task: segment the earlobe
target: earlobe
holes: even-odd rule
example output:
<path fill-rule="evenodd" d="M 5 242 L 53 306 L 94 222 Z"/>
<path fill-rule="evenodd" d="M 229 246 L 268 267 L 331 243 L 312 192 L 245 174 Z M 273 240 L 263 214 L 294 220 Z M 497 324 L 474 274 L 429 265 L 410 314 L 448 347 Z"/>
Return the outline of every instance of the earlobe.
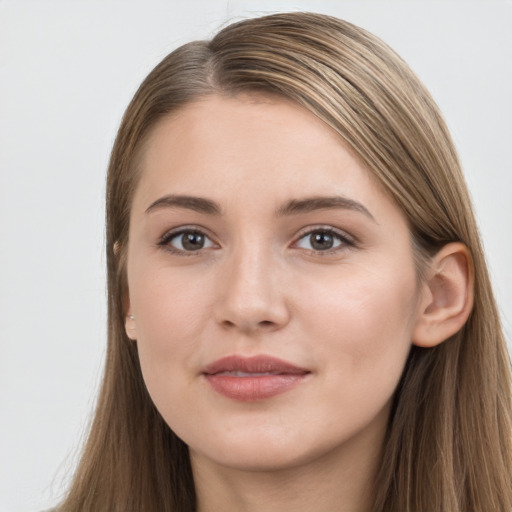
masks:
<path fill-rule="evenodd" d="M 131 310 L 131 304 L 130 299 L 127 293 L 124 300 L 124 310 L 126 311 L 124 323 L 125 331 L 128 338 L 134 341 L 136 340 L 136 327 L 135 318 Z M 115 241 L 112 247 L 113 253 L 115 257 L 118 257 L 120 253 L 120 245 L 118 241 Z"/>
<path fill-rule="evenodd" d="M 133 315 L 129 314 L 125 316 L 125 331 L 129 339 L 133 340 L 134 342 L 136 339 L 136 327 L 135 318 Z"/>
<path fill-rule="evenodd" d="M 413 344 L 422 347 L 432 347 L 441 343 L 459 331 L 467 321 L 473 305 L 474 285 L 474 275 L 472 259 L 468 248 L 462 243 L 454 242 L 444 246 L 432 259 L 427 278 L 423 285 L 423 299 L 420 305 L 413 334 Z"/>
<path fill-rule="evenodd" d="M 126 310 L 125 320 L 124 325 L 125 323 L 125 331 L 129 339 L 136 341 L 136 321 L 135 317 L 132 312 L 129 297 L 126 300 L 125 312 Z"/>

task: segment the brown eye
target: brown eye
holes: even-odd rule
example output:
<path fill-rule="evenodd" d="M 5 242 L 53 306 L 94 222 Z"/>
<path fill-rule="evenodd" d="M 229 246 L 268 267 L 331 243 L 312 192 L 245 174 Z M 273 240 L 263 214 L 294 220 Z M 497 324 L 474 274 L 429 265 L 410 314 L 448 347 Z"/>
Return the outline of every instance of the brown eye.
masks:
<path fill-rule="evenodd" d="M 203 233 L 201 231 L 193 230 L 186 230 L 173 234 L 166 239 L 165 243 L 178 251 L 189 252 L 196 251 L 213 246 L 213 242 Z"/>
<path fill-rule="evenodd" d="M 332 230 L 326 229 L 316 229 L 307 233 L 300 238 L 296 245 L 301 248 L 318 252 L 333 250 L 343 246 L 353 245 L 349 240 L 340 234 Z"/>
<path fill-rule="evenodd" d="M 193 232 L 188 232 L 190 233 L 185 233 L 181 235 L 181 241 L 182 245 L 185 250 L 198 250 L 204 248 L 205 238 L 201 233 Z"/>
<path fill-rule="evenodd" d="M 334 238 L 331 233 L 323 232 L 317 232 L 309 235 L 311 247 L 316 250 L 326 250 L 331 249 L 334 245 Z"/>

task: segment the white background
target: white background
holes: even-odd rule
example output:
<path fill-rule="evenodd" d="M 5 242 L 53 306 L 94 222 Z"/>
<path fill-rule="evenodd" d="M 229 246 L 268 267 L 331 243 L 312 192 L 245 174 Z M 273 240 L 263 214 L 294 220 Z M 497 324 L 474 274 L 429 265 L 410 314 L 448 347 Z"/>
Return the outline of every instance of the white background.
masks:
<path fill-rule="evenodd" d="M 109 152 L 124 108 L 142 79 L 170 50 L 192 39 L 207 38 L 229 20 L 282 10 L 312 10 L 332 14 L 356 23 L 382 37 L 408 61 L 438 101 L 454 137 L 474 200 L 509 341 L 512 329 L 512 198 L 512 2 L 487 0 L 325 1 L 114 1 L 46 1 L 0 0 L 0 512 L 41 510 L 55 502 L 70 475 L 76 451 L 93 407 L 96 387 L 101 373 L 105 340 L 104 238 L 103 217 L 104 176 Z"/>

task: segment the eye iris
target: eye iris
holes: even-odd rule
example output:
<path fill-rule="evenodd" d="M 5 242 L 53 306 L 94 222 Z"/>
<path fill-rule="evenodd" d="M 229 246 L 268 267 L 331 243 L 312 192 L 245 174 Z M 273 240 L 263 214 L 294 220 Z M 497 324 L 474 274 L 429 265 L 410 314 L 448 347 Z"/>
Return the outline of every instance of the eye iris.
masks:
<path fill-rule="evenodd" d="M 334 244 L 334 239 L 331 233 L 325 232 L 317 232 L 310 235 L 310 242 L 312 247 L 316 250 L 327 250 L 332 248 Z"/>
<path fill-rule="evenodd" d="M 204 247 L 205 240 L 203 234 L 196 232 L 187 232 L 182 235 L 182 244 L 184 249 L 193 251 L 198 250 Z"/>

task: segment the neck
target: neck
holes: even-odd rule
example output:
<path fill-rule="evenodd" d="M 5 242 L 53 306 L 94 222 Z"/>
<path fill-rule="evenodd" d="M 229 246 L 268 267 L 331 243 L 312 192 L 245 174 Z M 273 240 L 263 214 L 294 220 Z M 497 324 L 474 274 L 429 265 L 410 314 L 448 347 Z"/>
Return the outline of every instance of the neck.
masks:
<path fill-rule="evenodd" d="M 199 454 L 190 452 L 198 501 L 197 512 L 280 512 L 284 510 L 326 512 L 369 512 L 372 507 L 376 475 L 380 461 L 384 430 L 378 433 L 374 431 L 361 435 L 356 439 L 321 456 L 286 467 L 269 470 L 247 470 L 222 466 Z"/>

